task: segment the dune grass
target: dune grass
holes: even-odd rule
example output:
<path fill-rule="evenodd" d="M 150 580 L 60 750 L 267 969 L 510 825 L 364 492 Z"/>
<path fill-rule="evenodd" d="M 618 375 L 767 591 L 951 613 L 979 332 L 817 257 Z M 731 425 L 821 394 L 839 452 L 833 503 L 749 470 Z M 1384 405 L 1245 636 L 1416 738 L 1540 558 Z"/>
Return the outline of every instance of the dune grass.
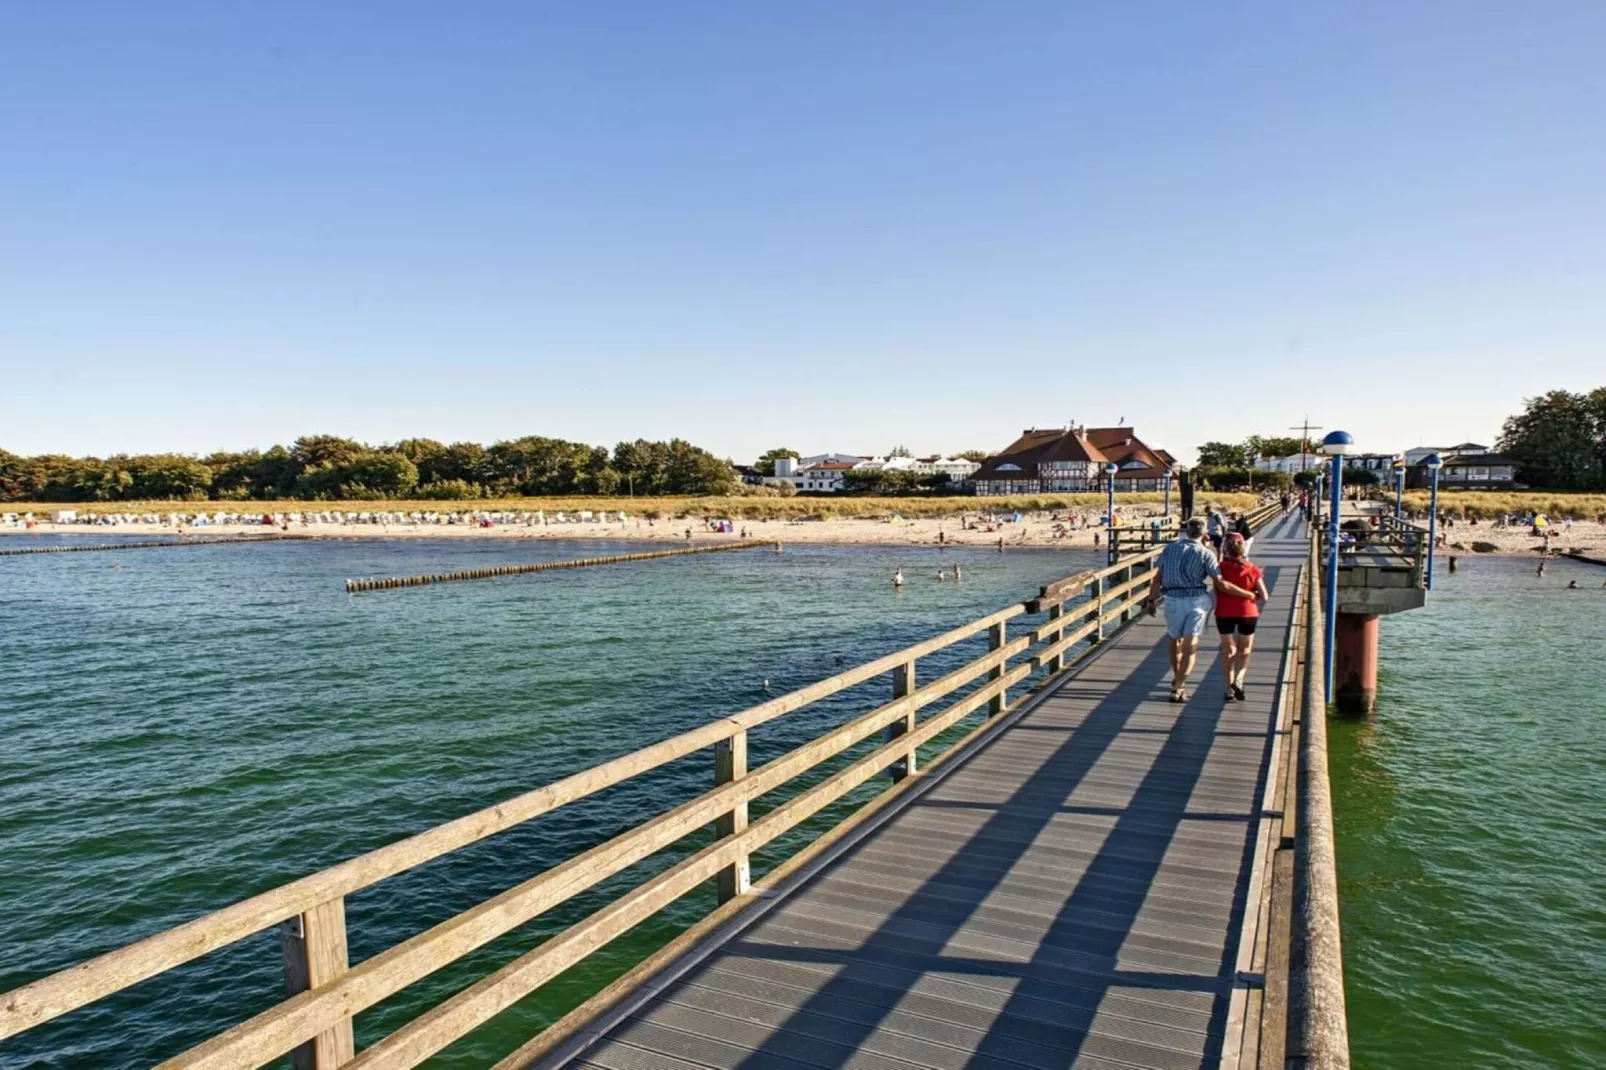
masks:
<path fill-rule="evenodd" d="M 1531 512 L 1543 513 L 1555 518 L 1571 517 L 1576 520 L 1595 520 L 1606 516 L 1606 494 L 1529 491 L 1440 491 L 1438 502 L 1440 511 L 1459 518 L 1485 520 L 1501 515 L 1519 515 Z M 1403 495 L 1407 508 L 1425 514 L 1430 504 L 1430 493 L 1424 490 L 1410 490 Z M 1392 492 L 1387 499 L 1392 501 Z"/>

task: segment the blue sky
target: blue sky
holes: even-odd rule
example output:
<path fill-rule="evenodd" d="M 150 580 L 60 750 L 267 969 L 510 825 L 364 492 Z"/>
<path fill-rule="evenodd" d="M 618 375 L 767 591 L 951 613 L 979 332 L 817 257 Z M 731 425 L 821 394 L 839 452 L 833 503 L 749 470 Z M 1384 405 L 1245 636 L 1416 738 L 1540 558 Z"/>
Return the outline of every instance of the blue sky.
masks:
<path fill-rule="evenodd" d="M 1310 420 L 1351 430 L 1364 449 L 1489 439 L 1526 394 L 1606 385 L 1606 4 L 1596 0 L 1280 3 L 866 2 L 147 2 L 6 3 L 0 15 L 0 449 L 72 453 L 239 448 L 328 431 L 380 442 L 413 435 L 485 441 L 535 432 L 596 442 L 680 435 L 741 461 L 774 444 L 814 452 L 998 448 L 1025 426 L 1127 421 L 1174 451 Z"/>

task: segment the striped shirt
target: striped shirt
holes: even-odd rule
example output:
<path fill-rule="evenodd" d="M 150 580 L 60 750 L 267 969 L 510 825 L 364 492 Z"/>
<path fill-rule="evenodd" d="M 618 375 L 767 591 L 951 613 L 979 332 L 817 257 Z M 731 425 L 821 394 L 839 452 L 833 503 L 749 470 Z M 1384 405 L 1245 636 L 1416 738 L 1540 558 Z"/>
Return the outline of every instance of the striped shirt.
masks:
<path fill-rule="evenodd" d="M 1220 569 L 1215 555 L 1198 541 L 1182 537 L 1171 543 L 1160 553 L 1158 564 L 1161 575 L 1161 586 L 1164 593 L 1182 596 L 1206 594 L 1210 591 L 1207 581 L 1220 576 Z"/>

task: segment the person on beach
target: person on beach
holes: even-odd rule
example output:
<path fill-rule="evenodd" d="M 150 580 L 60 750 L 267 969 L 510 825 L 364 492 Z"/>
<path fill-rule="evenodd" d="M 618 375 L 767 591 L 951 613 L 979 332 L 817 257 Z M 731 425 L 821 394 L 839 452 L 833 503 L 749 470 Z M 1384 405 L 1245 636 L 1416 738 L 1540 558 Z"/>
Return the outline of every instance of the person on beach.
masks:
<path fill-rule="evenodd" d="M 1222 578 L 1240 588 L 1254 592 L 1254 598 L 1242 598 L 1226 593 L 1218 594 L 1215 608 L 1217 629 L 1220 638 L 1222 663 L 1226 684 L 1225 701 L 1245 701 L 1243 682 L 1252 649 L 1261 606 L 1269 597 L 1262 570 L 1248 559 L 1248 541 L 1239 532 L 1230 532 L 1224 540 L 1224 557 L 1220 564 Z"/>
<path fill-rule="evenodd" d="M 1187 682 L 1196 658 L 1199 639 L 1212 608 L 1211 590 L 1254 600 L 1256 592 L 1224 580 L 1216 557 L 1205 544 L 1207 529 L 1205 518 L 1189 519 L 1177 540 L 1167 545 L 1158 557 L 1144 608 L 1151 615 L 1155 615 L 1163 594 L 1167 637 L 1170 641 L 1170 660 L 1173 677 L 1169 701 L 1179 703 L 1187 700 Z"/>

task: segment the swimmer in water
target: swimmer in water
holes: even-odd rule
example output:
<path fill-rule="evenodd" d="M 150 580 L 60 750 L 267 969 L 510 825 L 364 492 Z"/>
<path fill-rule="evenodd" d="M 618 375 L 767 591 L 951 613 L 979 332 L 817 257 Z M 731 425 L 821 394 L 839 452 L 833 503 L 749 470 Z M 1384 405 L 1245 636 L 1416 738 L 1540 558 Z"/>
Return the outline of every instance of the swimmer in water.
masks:
<path fill-rule="evenodd" d="M 1567 589 L 1571 590 L 1575 590 L 1579 589 L 1577 581 L 1575 580 L 1569 582 Z"/>
<path fill-rule="evenodd" d="M 944 582 L 947 578 L 945 570 L 939 569 L 936 574 L 936 578 L 938 582 Z"/>
<path fill-rule="evenodd" d="M 896 569 L 892 579 L 892 583 L 895 588 L 901 588 L 904 583 L 904 579 L 901 567 Z"/>
<path fill-rule="evenodd" d="M 954 580 L 957 582 L 962 579 L 962 570 L 960 565 L 956 564 L 953 571 L 954 575 Z"/>

